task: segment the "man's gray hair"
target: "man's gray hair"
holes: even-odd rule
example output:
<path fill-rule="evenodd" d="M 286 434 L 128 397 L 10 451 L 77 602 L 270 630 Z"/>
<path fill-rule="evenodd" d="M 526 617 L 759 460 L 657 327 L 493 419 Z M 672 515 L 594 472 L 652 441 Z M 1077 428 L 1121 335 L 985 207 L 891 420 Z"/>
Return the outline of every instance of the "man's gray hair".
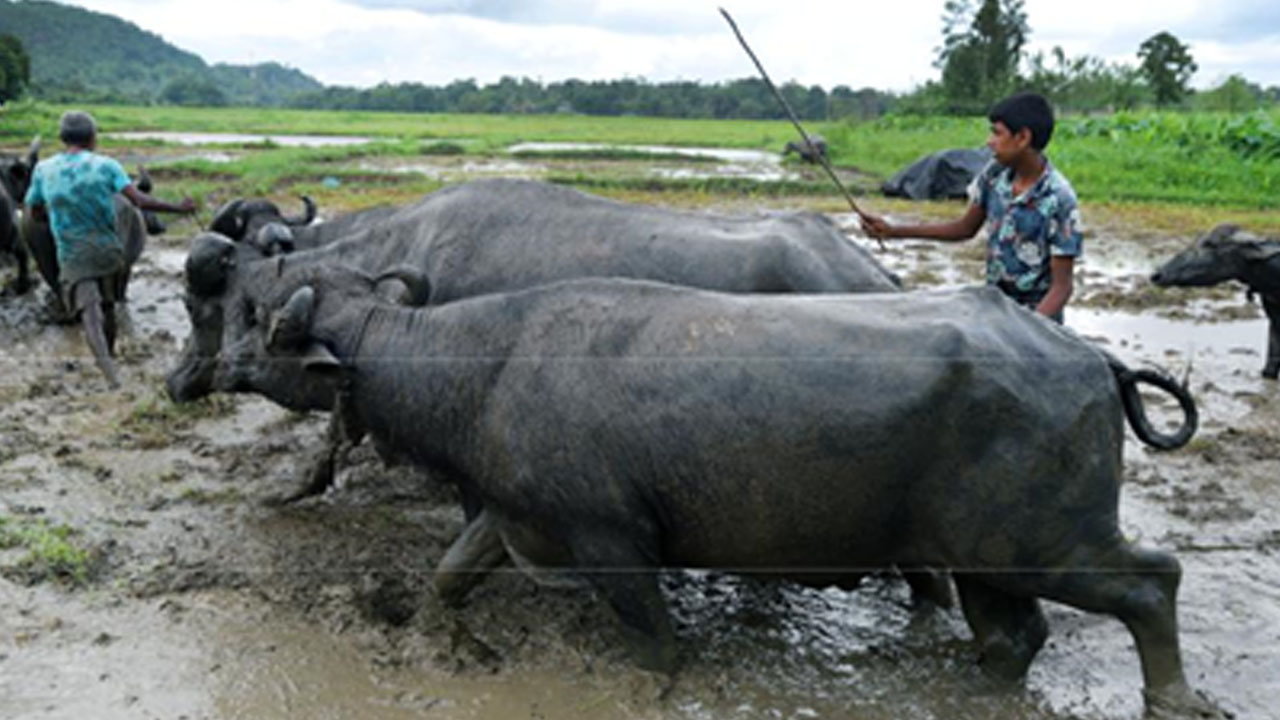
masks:
<path fill-rule="evenodd" d="M 92 140 L 96 134 L 97 126 L 92 116 L 85 111 L 66 111 L 62 116 L 60 121 L 59 132 L 60 139 L 67 145 L 87 146 Z"/>

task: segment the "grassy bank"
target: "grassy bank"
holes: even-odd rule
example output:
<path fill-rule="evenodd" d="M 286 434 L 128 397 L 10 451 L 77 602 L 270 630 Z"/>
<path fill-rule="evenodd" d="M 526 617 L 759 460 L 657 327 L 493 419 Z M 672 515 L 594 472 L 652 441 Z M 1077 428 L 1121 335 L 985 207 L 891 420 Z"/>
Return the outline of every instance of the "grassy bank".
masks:
<path fill-rule="evenodd" d="M 166 187 L 197 195 L 329 193 L 343 205 L 410 198 L 441 186 L 441 181 L 361 167 L 361 158 L 463 155 L 469 158 L 508 158 L 507 147 L 522 141 L 570 141 L 617 144 L 722 147 L 779 151 L 796 133 L 788 122 L 699 120 L 629 117 L 454 115 L 221 108 L 89 107 L 106 131 L 145 130 L 243 133 L 349 135 L 375 138 L 373 145 L 337 148 L 287 148 L 261 144 L 244 148 L 232 162 L 181 161 L 165 168 Z M 1061 118 L 1048 154 L 1071 180 L 1085 206 L 1142 207 L 1141 213 L 1158 215 L 1160 208 L 1198 208 L 1191 217 L 1251 217 L 1267 228 L 1276 224 L 1271 212 L 1280 208 L 1280 117 L 1275 114 L 1148 113 Z M 854 194 L 874 193 L 875 184 L 929 152 L 948 148 L 981 146 L 988 132 L 983 118 L 892 117 L 870 122 L 813 124 L 809 129 L 828 138 L 833 163 L 866 179 L 855 185 Z M 589 163 L 594 159 L 641 164 L 668 159 L 660 152 L 594 151 L 575 154 L 587 166 L 570 172 L 554 172 L 551 179 L 607 194 L 664 193 L 758 197 L 840 195 L 819 175 L 782 183 L 729 180 L 696 181 L 618 176 Z M 16 149 L 37 133 L 52 139 L 62 107 L 27 103 L 11 107 L 0 120 L 0 143 Z M 107 139 L 105 149 L 149 144 Z M 342 192 L 333 192 L 335 179 L 341 183 Z M 57 142 L 46 142 L 47 153 Z"/>

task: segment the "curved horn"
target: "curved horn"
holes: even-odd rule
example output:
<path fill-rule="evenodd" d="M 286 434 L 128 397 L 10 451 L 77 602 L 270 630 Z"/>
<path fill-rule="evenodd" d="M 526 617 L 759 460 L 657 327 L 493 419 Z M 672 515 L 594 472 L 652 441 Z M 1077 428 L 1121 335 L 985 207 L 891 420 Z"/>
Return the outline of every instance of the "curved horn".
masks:
<path fill-rule="evenodd" d="M 237 241 L 243 232 L 244 226 L 244 220 L 239 211 L 244 202 L 243 198 L 238 198 L 225 204 L 216 211 L 210 223 L 210 229 Z"/>
<path fill-rule="evenodd" d="M 254 237 L 246 237 L 246 241 L 250 242 L 262 252 L 264 256 L 273 256 L 279 254 L 286 254 L 292 252 L 295 246 L 293 233 L 286 225 L 276 222 L 266 224 L 260 228 Z"/>
<path fill-rule="evenodd" d="M 308 225 L 316 218 L 316 207 L 312 199 L 308 196 L 303 195 L 301 199 L 305 207 L 303 216 L 284 217 L 284 222 L 288 225 L 294 227 L 300 227 Z"/>
<path fill-rule="evenodd" d="M 33 139 L 29 148 L 27 158 L 27 164 L 29 168 L 33 169 L 38 162 L 39 151 L 41 146 L 41 135 L 36 135 Z"/>
<path fill-rule="evenodd" d="M 213 233 L 202 233 L 193 239 L 191 248 L 185 263 L 185 272 L 187 284 L 190 291 L 199 296 L 210 296 L 220 294 L 225 288 L 228 271 L 234 264 L 235 243 L 223 236 Z"/>
<path fill-rule="evenodd" d="M 269 348 L 279 348 L 298 347 L 307 339 L 315 303 L 315 290 L 310 286 L 303 286 L 296 290 L 281 309 L 273 315 L 267 333 L 266 341 Z"/>
<path fill-rule="evenodd" d="M 417 269 L 407 265 L 400 265 L 383 272 L 374 278 L 372 282 L 375 286 L 384 280 L 391 279 L 400 280 L 408 290 L 408 296 L 405 303 L 412 306 L 422 306 L 428 303 L 431 290 L 430 282 L 424 273 Z"/>

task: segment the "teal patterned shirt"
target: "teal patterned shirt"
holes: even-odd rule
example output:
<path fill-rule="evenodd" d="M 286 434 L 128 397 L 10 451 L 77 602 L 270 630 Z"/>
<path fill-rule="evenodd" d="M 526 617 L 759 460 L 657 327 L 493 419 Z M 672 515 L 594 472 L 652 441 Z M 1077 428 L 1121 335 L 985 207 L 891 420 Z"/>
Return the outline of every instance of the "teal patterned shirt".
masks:
<path fill-rule="evenodd" d="M 1023 304 L 1035 304 L 1046 294 L 1051 284 L 1050 261 L 1052 257 L 1078 257 L 1082 252 L 1082 227 L 1076 195 L 1069 183 L 1045 158 L 1045 171 L 1034 185 L 1015 198 L 1012 190 L 1013 170 L 1002 166 L 994 160 L 975 177 L 969 187 L 969 201 L 985 209 L 988 226 L 987 253 L 987 282 Z"/>
<path fill-rule="evenodd" d="M 116 232 L 116 219 L 114 195 L 131 184 L 131 180 L 120 164 L 112 158 L 87 151 L 59 154 L 37 165 L 24 202 L 29 206 L 46 205 L 56 246 L 61 281 L 70 285 L 84 279 L 110 275 L 124 266 L 124 248 Z"/>

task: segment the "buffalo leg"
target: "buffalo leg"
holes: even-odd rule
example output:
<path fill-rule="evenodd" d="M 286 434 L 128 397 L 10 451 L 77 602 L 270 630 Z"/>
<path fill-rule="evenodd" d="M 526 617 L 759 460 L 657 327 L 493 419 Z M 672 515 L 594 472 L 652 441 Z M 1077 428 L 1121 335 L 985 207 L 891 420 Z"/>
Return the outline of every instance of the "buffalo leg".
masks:
<path fill-rule="evenodd" d="M 583 539 L 574 546 L 575 560 L 579 571 L 606 599 L 621 621 L 623 632 L 636 664 L 643 669 L 672 675 L 679 666 L 676 640 L 659 586 L 657 569 L 624 539 L 613 540 L 594 537 Z"/>
<path fill-rule="evenodd" d="M 17 271 L 18 275 L 13 287 L 14 292 L 20 296 L 28 292 L 32 286 L 27 248 L 21 239 L 15 239 L 13 253 L 17 267 Z"/>
<path fill-rule="evenodd" d="M 347 392 L 340 392 L 336 395 L 334 408 L 331 413 L 324 440 L 320 448 L 302 465 L 299 475 L 305 478 L 295 489 L 281 496 L 270 499 L 267 504 L 288 504 L 323 493 L 333 486 L 337 464 L 346 456 L 347 451 L 359 444 L 363 440 L 364 431 L 359 422 L 348 412 L 350 400 Z"/>
<path fill-rule="evenodd" d="M 947 572 L 925 567 L 899 567 L 899 571 L 910 588 L 913 607 L 924 612 L 936 608 L 949 608 L 953 605 Z"/>
<path fill-rule="evenodd" d="M 1087 611 L 1112 615 L 1122 621 L 1133 636 L 1140 658 L 1144 681 L 1144 694 L 1150 714 L 1166 713 L 1178 717 L 1223 717 L 1218 710 L 1190 690 L 1185 678 L 1179 648 L 1176 612 L 1176 597 L 1182 571 L 1178 562 L 1171 554 L 1137 549 L 1115 535 L 1106 540 L 1078 545 L 1049 573 L 1002 573 L 985 576 L 991 584 L 1011 593 L 1048 598 Z"/>
<path fill-rule="evenodd" d="M 438 565 L 433 580 L 437 594 L 446 605 L 458 607 L 471 590 L 494 568 L 502 564 L 507 557 L 505 547 L 489 512 L 481 511 L 477 517 L 469 523 L 457 540 L 452 544 Z"/>
<path fill-rule="evenodd" d="M 980 663 L 984 672 L 993 677 L 1007 681 L 1018 681 L 1024 677 L 1029 665 L 1044 643 L 1048 633 L 1047 624 L 1036 598 L 1018 596 L 996 589 L 977 574 L 957 573 L 954 577 L 963 612 L 980 649 Z"/>
<path fill-rule="evenodd" d="M 1280 377 L 1280 296 L 1263 296 L 1263 305 L 1269 320 L 1268 350 L 1266 362 L 1262 373 L 1265 378 L 1274 380 Z"/>

